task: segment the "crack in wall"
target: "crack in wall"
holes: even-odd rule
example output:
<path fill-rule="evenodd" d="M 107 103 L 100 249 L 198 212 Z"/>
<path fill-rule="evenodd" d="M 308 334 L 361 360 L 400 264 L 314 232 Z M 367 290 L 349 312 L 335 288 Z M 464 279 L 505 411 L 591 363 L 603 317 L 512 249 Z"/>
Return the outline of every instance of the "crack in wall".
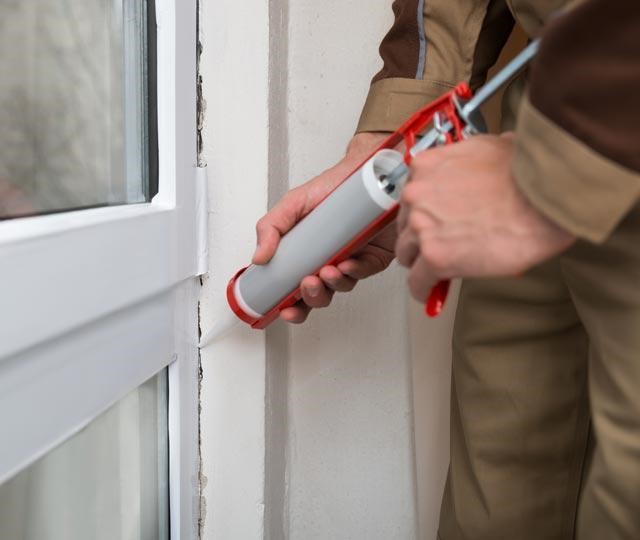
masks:
<path fill-rule="evenodd" d="M 206 167 L 206 161 L 203 155 L 203 133 L 206 110 L 206 103 L 203 93 L 203 78 L 201 70 L 201 59 L 203 51 L 200 22 L 201 2 L 197 0 L 196 5 L 196 33 L 197 37 L 196 52 L 196 111 L 197 167 Z M 198 461 L 198 516 L 197 531 L 198 539 L 202 538 L 205 525 L 207 509 L 207 503 L 204 491 L 208 483 L 208 479 L 203 472 L 202 441 L 202 396 L 203 376 L 202 357 L 200 349 L 198 349 Z M 202 332 L 201 303 L 199 300 L 197 317 L 199 338 Z M 203 286 L 203 278 L 199 277 L 200 285 Z"/>
<path fill-rule="evenodd" d="M 200 30 L 200 18 L 201 2 L 197 1 L 197 31 L 196 72 L 197 98 L 196 109 L 197 119 L 196 117 L 197 133 L 197 163 L 198 167 L 206 167 L 206 162 L 203 153 L 203 133 L 206 110 L 206 102 L 203 91 L 203 78 L 200 67 L 203 48 Z"/>

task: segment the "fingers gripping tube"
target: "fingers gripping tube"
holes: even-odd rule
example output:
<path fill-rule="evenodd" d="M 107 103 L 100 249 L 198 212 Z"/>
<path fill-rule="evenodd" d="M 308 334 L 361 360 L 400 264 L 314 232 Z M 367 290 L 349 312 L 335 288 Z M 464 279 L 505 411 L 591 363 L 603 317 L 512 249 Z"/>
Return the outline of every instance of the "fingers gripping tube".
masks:
<path fill-rule="evenodd" d="M 390 194 L 385 191 L 382 184 L 383 178 L 402 162 L 403 155 L 391 149 L 380 149 L 332 192 L 310 213 L 283 237 L 275 255 L 266 265 L 251 265 L 234 276 L 227 287 L 227 295 L 230 306 L 239 318 L 255 328 L 264 328 L 279 316 L 282 310 L 295 304 L 301 297 L 299 284 L 306 275 L 317 275 L 324 265 L 337 265 L 363 246 L 397 216 L 399 189 Z"/>

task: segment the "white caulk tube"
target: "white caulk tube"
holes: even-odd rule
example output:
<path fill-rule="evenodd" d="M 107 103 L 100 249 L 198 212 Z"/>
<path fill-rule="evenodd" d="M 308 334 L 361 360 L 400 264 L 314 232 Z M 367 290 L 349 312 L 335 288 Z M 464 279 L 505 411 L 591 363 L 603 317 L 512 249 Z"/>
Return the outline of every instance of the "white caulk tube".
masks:
<path fill-rule="evenodd" d="M 257 328 L 264 328 L 278 316 L 280 310 L 293 304 L 299 297 L 299 284 L 304 277 L 316 273 L 326 264 L 335 262 L 338 254 L 349 255 L 345 251 L 358 238 L 363 239 L 368 233 L 375 234 L 374 225 L 397 209 L 401 182 L 391 195 L 385 192 L 381 181 L 404 160 L 402 154 L 394 150 L 385 149 L 378 152 L 341 184 L 309 214 L 283 237 L 273 258 L 265 265 L 252 265 L 235 276 L 229 284 L 227 295 L 231 308 L 239 318 Z"/>

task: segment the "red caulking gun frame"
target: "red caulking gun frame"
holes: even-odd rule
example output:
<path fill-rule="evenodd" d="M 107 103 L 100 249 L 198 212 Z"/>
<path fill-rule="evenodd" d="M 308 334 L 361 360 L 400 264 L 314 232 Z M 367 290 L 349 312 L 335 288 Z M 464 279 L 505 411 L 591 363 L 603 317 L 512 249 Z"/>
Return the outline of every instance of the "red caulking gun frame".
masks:
<path fill-rule="evenodd" d="M 358 167 L 337 186 L 322 202 L 283 237 L 273 258 L 265 265 L 252 265 L 239 271 L 230 281 L 227 288 L 227 298 L 231 308 L 238 318 L 257 329 L 264 329 L 279 316 L 280 311 L 293 305 L 301 299 L 299 285 L 304 276 L 317 274 L 323 266 L 339 264 L 365 245 L 397 216 L 401 192 L 409 173 L 408 165 L 415 155 L 432 147 L 454 143 L 486 130 L 478 109 L 534 57 L 538 49 L 539 41 L 534 41 L 474 95 L 466 83 L 462 83 L 430 104 L 419 110 L 391 135 Z M 440 314 L 449 290 L 449 282 L 442 281 L 435 286 L 426 301 L 426 313 L 432 317 Z M 404 155 L 393 149 L 403 141 L 407 149 Z M 417 135 L 430 125 L 434 126 L 418 141 Z"/>

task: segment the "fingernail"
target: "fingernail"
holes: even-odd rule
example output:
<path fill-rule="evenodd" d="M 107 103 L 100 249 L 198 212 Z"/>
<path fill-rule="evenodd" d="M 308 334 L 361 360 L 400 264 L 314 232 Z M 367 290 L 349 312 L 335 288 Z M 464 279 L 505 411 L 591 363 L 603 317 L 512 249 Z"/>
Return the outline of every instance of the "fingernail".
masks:
<path fill-rule="evenodd" d="M 309 295 L 313 298 L 314 298 L 318 297 L 321 291 L 321 288 L 319 287 L 311 287 L 308 289 Z"/>

